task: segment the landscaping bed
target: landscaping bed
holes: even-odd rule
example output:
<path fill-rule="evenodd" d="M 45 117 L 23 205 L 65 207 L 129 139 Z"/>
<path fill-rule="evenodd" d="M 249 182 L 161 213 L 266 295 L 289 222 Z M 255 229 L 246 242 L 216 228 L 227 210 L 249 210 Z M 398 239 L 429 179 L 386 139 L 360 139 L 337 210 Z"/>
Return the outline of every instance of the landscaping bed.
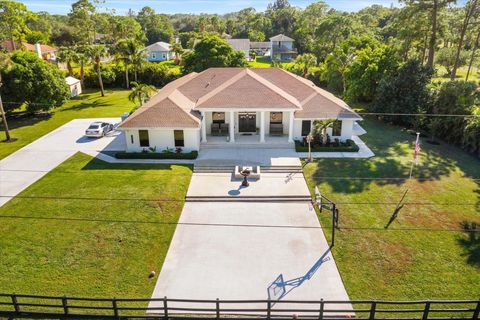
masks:
<path fill-rule="evenodd" d="M 311 148 L 311 152 L 358 152 L 359 148 L 353 140 L 348 139 L 346 142 L 332 143 L 328 145 L 322 146 L 316 145 Z M 297 140 L 295 142 L 295 148 L 296 152 L 308 152 L 308 144 Z"/>
<path fill-rule="evenodd" d="M 118 159 L 172 159 L 191 160 L 195 160 L 198 156 L 198 151 L 185 152 L 187 153 L 181 152 L 178 153 L 174 152 L 163 152 L 159 153 L 153 152 L 140 152 L 136 153 L 130 152 L 117 152 L 114 156 Z"/>

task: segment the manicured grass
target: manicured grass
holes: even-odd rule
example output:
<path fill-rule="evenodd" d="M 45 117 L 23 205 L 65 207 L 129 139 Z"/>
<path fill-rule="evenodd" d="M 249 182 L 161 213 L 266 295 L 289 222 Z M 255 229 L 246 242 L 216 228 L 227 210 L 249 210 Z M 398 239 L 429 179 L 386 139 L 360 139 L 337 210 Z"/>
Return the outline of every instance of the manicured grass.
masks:
<path fill-rule="evenodd" d="M 433 78 L 433 82 L 443 82 L 450 81 L 450 76 L 448 76 L 445 67 L 437 65 L 436 67 L 437 73 L 437 77 Z M 465 80 L 466 75 L 468 70 L 468 66 L 464 66 L 460 67 L 457 71 L 456 78 L 458 80 Z M 472 67 L 472 69 L 469 76 L 469 81 L 473 81 L 477 82 L 480 80 L 479 75 L 479 69 L 476 67 Z"/>
<path fill-rule="evenodd" d="M 255 58 L 255 61 L 249 61 L 248 63 L 249 67 L 258 68 L 270 68 L 272 65 L 271 61 L 269 57 L 259 56 Z"/>
<path fill-rule="evenodd" d="M 129 90 L 107 90 L 105 97 L 101 97 L 99 92 L 87 93 L 70 100 L 60 107 L 52 110 L 51 117 L 26 117 L 19 119 L 9 119 L 9 125 L 11 132 L 11 136 L 17 139 L 15 142 L 8 143 L 0 142 L 0 160 L 49 132 L 74 119 L 79 118 L 118 117 L 119 117 L 125 112 L 129 112 L 133 109 L 134 104 L 128 100 Z M 0 141 L 4 140 L 5 138 L 3 125 L 0 122 Z"/>
<path fill-rule="evenodd" d="M 408 179 L 415 137 L 400 129 L 371 119 L 361 123 L 368 133 L 361 137 L 377 156 L 370 159 L 319 159 L 304 167 L 305 176 L 311 190 L 317 185 L 322 193 L 337 203 L 340 210 L 340 228 L 337 232 L 333 253 L 348 292 L 351 299 L 387 299 L 398 300 L 478 298 L 480 290 L 480 234 L 462 232 L 464 223 L 480 223 L 480 160 L 448 145 L 430 145 L 423 140 L 419 164 L 415 167 L 412 181 Z M 331 217 L 325 210 L 319 217 L 326 236 L 330 239 L 331 227 Z M 387 226 L 395 211 L 397 204 L 406 190 L 405 205 L 398 210 L 396 218 Z"/>
<path fill-rule="evenodd" d="M 0 208 L 0 287 L 2 292 L 13 292 L 46 295 L 59 295 L 105 297 L 150 297 L 166 254 L 181 211 L 191 175 L 190 166 L 148 164 L 109 164 L 83 154 L 78 153 Z M 149 271 L 155 271 L 157 276 L 149 280 Z"/>

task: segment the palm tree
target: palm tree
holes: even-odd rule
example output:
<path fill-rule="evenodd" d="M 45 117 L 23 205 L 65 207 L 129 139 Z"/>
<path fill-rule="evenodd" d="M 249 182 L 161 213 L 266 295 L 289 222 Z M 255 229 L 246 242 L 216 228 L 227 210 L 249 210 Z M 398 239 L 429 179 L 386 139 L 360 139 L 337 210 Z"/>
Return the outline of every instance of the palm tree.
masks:
<path fill-rule="evenodd" d="M 4 125 L 6 138 L 5 141 L 8 142 L 12 141 L 10 134 L 8 125 L 5 112 L 3 106 L 2 98 L 1 95 L 1 91 L 0 93 L 0 111 L 2 119 L 3 125 Z M 6 68 L 11 62 L 9 54 L 3 53 L 0 52 L 0 90 L 2 86 L 2 77 L 1 73 L 2 69 Z"/>
<path fill-rule="evenodd" d="M 327 128 L 331 126 L 335 121 L 335 119 L 328 119 L 324 120 L 315 120 L 313 123 L 313 128 L 312 132 L 313 136 L 321 135 L 322 139 L 322 143 L 324 146 L 327 142 L 327 136 L 326 132 Z"/>
<path fill-rule="evenodd" d="M 69 76 L 73 77 L 73 72 L 72 63 L 77 61 L 78 60 L 76 51 L 69 48 L 64 47 L 59 50 L 57 57 L 59 61 L 66 64 L 68 70 Z"/>
<path fill-rule="evenodd" d="M 306 53 L 306 54 L 299 55 L 294 61 L 297 64 L 302 68 L 302 75 L 305 79 L 307 77 L 309 69 L 313 67 L 317 66 L 317 59 L 315 55 Z"/>
<path fill-rule="evenodd" d="M 137 81 L 138 71 L 142 69 L 146 61 L 147 57 L 147 52 L 141 49 L 140 49 L 133 54 L 131 58 L 131 62 L 133 66 L 134 74 L 134 79 L 136 83 Z"/>
<path fill-rule="evenodd" d="M 135 75 L 137 72 L 138 65 L 142 63 L 141 59 L 145 58 L 144 54 L 140 45 L 136 40 L 132 39 L 122 39 L 117 43 L 116 50 L 116 60 L 124 63 L 125 69 L 126 88 L 128 89 L 130 84 L 129 83 L 129 71 L 128 69 L 130 64 L 134 65 Z M 134 79 L 136 80 L 136 74 Z"/>
<path fill-rule="evenodd" d="M 107 51 L 105 46 L 103 45 L 92 45 L 87 48 L 87 54 L 91 61 L 93 61 L 95 65 L 98 78 L 99 85 L 101 92 L 101 96 L 104 97 L 105 95 L 101 73 L 101 59 L 107 56 Z"/>
<path fill-rule="evenodd" d="M 146 98 L 149 98 L 152 94 L 156 93 L 156 89 L 154 86 L 146 84 L 141 84 L 136 82 L 132 82 L 132 90 L 128 97 L 130 101 L 134 102 L 138 100 L 140 104 L 140 106 L 142 106 Z"/>
<path fill-rule="evenodd" d="M 175 56 L 175 62 L 176 64 L 180 64 L 181 58 L 182 53 L 183 55 L 184 50 L 181 44 L 182 43 L 177 42 L 172 45 L 171 50 L 174 52 Z"/>
<path fill-rule="evenodd" d="M 76 61 L 74 61 L 80 65 L 80 78 L 81 84 L 83 87 L 84 81 L 84 77 L 85 73 L 84 69 L 85 65 L 89 62 L 89 57 L 87 51 L 87 47 L 82 46 L 78 46 L 75 48 L 76 52 L 76 57 L 75 55 Z"/>

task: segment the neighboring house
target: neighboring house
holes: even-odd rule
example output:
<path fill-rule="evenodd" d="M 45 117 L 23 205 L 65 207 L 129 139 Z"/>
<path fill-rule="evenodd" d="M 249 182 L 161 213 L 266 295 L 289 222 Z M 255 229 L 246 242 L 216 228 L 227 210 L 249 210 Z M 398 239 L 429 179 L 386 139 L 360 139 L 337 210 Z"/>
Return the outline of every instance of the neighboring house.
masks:
<path fill-rule="evenodd" d="M 234 50 L 244 52 L 246 60 L 250 60 L 250 40 L 248 39 L 227 39 L 227 42 L 232 46 Z"/>
<path fill-rule="evenodd" d="M 250 49 L 255 51 L 257 55 L 263 55 L 261 56 L 269 55 L 270 53 L 271 43 L 269 42 L 250 42 Z"/>
<path fill-rule="evenodd" d="M 293 45 L 294 39 L 288 37 L 282 34 L 280 34 L 271 38 L 270 39 L 270 51 L 271 59 L 275 61 L 292 61 L 297 55 L 297 51 Z"/>
<path fill-rule="evenodd" d="M 56 62 L 57 55 L 58 49 L 54 47 L 48 45 L 40 44 L 32 44 L 20 42 L 15 43 L 16 50 L 21 50 L 21 49 L 34 52 L 41 58 L 47 61 L 52 62 Z M 13 52 L 14 48 L 11 41 L 7 40 L 0 43 L 0 47 L 8 52 Z"/>
<path fill-rule="evenodd" d="M 65 79 L 65 80 L 70 89 L 71 95 L 71 97 L 75 97 L 81 94 L 82 93 L 81 82 L 80 80 L 70 76 L 66 78 Z"/>
<path fill-rule="evenodd" d="M 120 125 L 118 129 L 125 132 L 127 152 L 140 152 L 146 148 L 155 147 L 159 152 L 168 148 L 180 147 L 187 151 L 198 150 L 210 140 L 224 145 L 239 143 L 246 140 L 250 143 L 268 144 L 273 139 L 278 142 L 293 145 L 294 140 L 301 140 L 311 132 L 313 120 L 336 119 L 333 127 L 328 129 L 329 135 L 342 141 L 352 138 L 359 126 L 355 122 L 362 119 L 346 103 L 332 94 L 316 86 L 310 81 L 279 68 L 211 68 L 199 73 L 191 73 L 168 84 Z"/>
<path fill-rule="evenodd" d="M 148 53 L 147 60 L 151 62 L 157 62 L 170 60 L 174 59 L 174 54 L 172 51 L 171 46 L 169 43 L 163 42 L 157 42 L 151 45 L 150 45 L 143 49 L 145 51 Z"/>

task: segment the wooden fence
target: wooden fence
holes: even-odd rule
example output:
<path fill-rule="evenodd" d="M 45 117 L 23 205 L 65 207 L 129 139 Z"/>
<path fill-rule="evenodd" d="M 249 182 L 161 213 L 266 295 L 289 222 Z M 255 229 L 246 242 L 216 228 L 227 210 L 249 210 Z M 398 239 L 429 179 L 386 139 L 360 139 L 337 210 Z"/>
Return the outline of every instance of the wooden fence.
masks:
<path fill-rule="evenodd" d="M 157 299 L 133 299 L 64 297 L 8 294 L 0 294 L 0 318 L 14 319 L 19 318 L 58 319 L 157 319 L 163 320 L 181 318 L 223 319 L 227 318 L 246 319 L 353 319 L 469 319 L 478 320 L 480 312 L 480 300 L 390 301 L 304 301 L 282 300 L 278 301 L 268 300 L 192 300 L 163 298 Z"/>

